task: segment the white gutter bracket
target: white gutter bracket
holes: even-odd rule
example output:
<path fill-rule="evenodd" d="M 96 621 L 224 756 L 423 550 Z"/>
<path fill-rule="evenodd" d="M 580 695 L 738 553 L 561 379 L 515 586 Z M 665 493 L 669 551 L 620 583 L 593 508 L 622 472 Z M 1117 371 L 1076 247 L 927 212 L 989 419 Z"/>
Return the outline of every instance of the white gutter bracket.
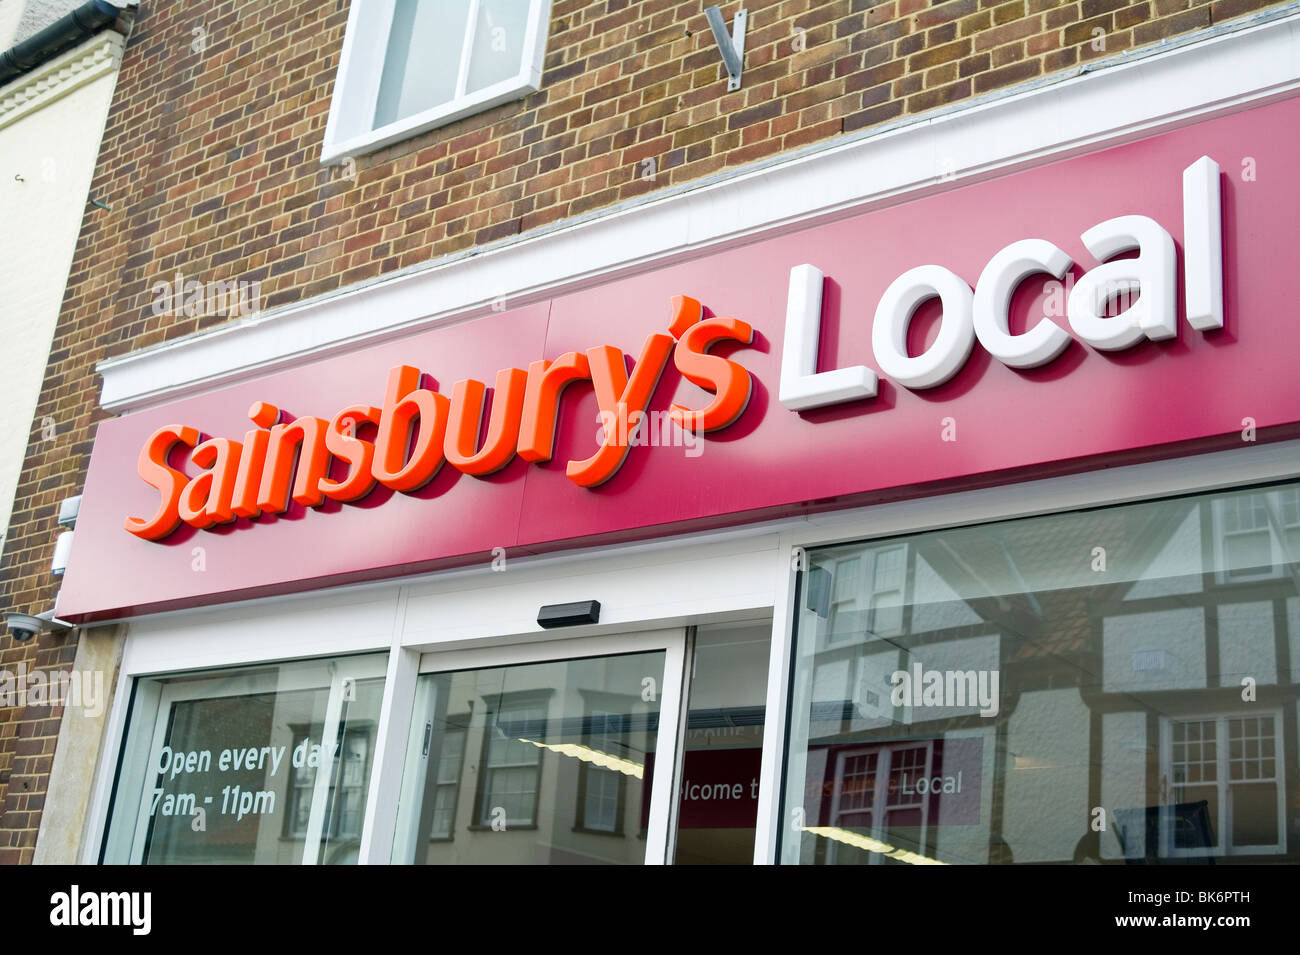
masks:
<path fill-rule="evenodd" d="M 724 63 L 728 76 L 727 92 L 734 92 L 740 88 L 743 69 L 746 30 L 748 15 L 745 9 L 740 9 L 735 16 L 732 33 L 728 34 L 725 22 L 717 5 L 706 7 L 705 14 Z"/>

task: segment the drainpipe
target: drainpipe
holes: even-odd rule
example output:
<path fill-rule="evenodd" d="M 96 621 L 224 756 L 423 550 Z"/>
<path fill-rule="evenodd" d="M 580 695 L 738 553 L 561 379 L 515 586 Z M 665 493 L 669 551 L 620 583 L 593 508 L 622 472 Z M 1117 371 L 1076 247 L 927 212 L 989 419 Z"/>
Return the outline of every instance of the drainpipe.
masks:
<path fill-rule="evenodd" d="M 138 0 L 90 0 L 27 39 L 0 54 L 0 86 L 36 68 L 106 29 L 112 28 L 124 36 L 128 36 L 138 8 Z"/>

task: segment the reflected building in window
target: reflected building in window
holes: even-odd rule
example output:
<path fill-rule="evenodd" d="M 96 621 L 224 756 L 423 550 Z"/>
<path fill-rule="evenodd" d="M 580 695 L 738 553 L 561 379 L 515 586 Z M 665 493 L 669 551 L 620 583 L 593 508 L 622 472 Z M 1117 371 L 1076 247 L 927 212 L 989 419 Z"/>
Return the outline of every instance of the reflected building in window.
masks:
<path fill-rule="evenodd" d="M 1300 487 L 1286 486 L 1006 522 L 816 551 L 801 579 L 785 815 L 800 824 L 782 836 L 784 861 L 833 863 L 1162 862 L 1288 861 L 1295 850 L 1297 779 L 1296 643 L 1300 640 Z"/>
<path fill-rule="evenodd" d="M 658 693 L 645 691 L 662 682 L 664 653 L 652 652 L 433 674 L 420 677 L 399 812 L 394 861 L 429 863 L 521 863 L 580 864 L 643 861 L 645 828 L 659 722 Z"/>

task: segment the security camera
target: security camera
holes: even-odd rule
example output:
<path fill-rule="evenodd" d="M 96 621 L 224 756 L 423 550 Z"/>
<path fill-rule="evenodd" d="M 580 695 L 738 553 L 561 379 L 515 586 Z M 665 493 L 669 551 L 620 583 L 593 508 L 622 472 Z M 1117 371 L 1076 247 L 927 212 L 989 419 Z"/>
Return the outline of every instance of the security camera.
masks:
<path fill-rule="evenodd" d="M 34 616 L 13 612 L 8 612 L 4 615 L 6 627 L 12 635 L 16 642 L 24 642 L 42 632 L 45 622 Z"/>
<path fill-rule="evenodd" d="M 71 629 L 71 625 L 54 617 L 53 611 L 38 615 L 31 615 L 15 612 L 4 612 L 5 625 L 16 642 L 24 642 L 40 634 L 49 632 L 60 633 Z"/>

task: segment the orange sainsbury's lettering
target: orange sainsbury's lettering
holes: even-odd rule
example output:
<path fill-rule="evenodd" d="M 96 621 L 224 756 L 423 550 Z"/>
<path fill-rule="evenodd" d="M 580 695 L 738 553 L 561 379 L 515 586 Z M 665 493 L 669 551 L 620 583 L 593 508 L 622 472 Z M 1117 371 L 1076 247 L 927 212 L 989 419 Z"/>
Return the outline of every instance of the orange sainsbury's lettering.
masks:
<path fill-rule="evenodd" d="M 444 444 L 449 415 L 449 401 L 446 396 L 419 387 L 421 374 L 418 368 L 402 365 L 390 370 L 375 447 L 373 473 L 378 482 L 395 491 L 414 491 L 429 482 L 440 468 L 444 460 Z M 411 439 L 417 420 L 419 424 L 417 437 Z"/>
<path fill-rule="evenodd" d="M 569 384 L 590 378 L 589 358 L 586 354 L 568 352 L 554 361 L 539 360 L 530 364 L 522 411 L 522 417 L 518 449 L 519 456 L 532 463 L 546 462 L 552 458 L 556 426 L 562 394 Z"/>
<path fill-rule="evenodd" d="M 702 305 L 688 296 L 674 296 L 671 302 L 670 335 L 659 333 L 647 337 L 630 378 L 627 374 L 622 351 L 609 346 L 600 346 L 587 350 L 590 375 L 602 420 L 609 425 L 602 428 L 602 444 L 595 454 L 586 460 L 568 462 L 565 474 L 581 487 L 596 487 L 616 474 L 628 454 L 632 435 L 641 422 L 676 343 L 702 316 Z"/>
<path fill-rule="evenodd" d="M 181 493 L 178 503 L 179 517 L 186 523 L 200 529 L 234 520 L 232 498 L 242 447 L 240 443 L 224 438 L 213 438 L 198 445 L 191 454 L 191 461 L 200 468 L 205 468 L 204 472 L 189 481 Z"/>
<path fill-rule="evenodd" d="M 271 426 L 278 422 L 281 412 L 277 407 L 266 402 L 259 401 L 250 406 L 248 417 L 258 427 L 246 433 L 232 495 L 232 512 L 239 517 L 255 517 L 262 513 L 257 503 L 260 481 L 264 467 Z"/>
<path fill-rule="evenodd" d="M 669 330 L 673 337 L 680 340 L 683 335 L 702 317 L 702 307 L 699 301 L 690 297 L 678 295 L 671 299 L 672 317 L 670 321 Z"/>
<path fill-rule="evenodd" d="M 447 430 L 445 453 L 447 460 L 461 472 L 475 476 L 485 476 L 501 469 L 514 457 L 519 436 L 528 374 L 519 368 L 508 368 L 498 372 L 487 433 L 481 449 L 476 450 L 486 390 L 485 384 L 472 378 L 457 382 L 453 389 L 450 405 L 451 424 Z"/>
<path fill-rule="evenodd" d="M 335 481 L 325 474 L 317 485 L 325 497 L 342 502 L 358 501 L 372 490 L 376 482 L 372 469 L 375 450 L 374 444 L 356 436 L 356 430 L 363 424 L 379 425 L 381 409 L 366 405 L 354 405 L 343 409 L 332 419 L 325 435 L 326 448 L 334 459 L 348 464 L 348 471 L 341 480 Z"/>
<path fill-rule="evenodd" d="M 146 442 L 138 458 L 138 473 L 145 482 L 158 490 L 161 495 L 160 505 L 152 518 L 127 517 L 124 527 L 128 532 L 147 540 L 159 540 L 171 534 L 180 524 L 179 497 L 187 481 L 186 476 L 168 465 L 168 457 L 175 445 L 182 444 L 192 447 L 199 442 L 199 432 L 195 428 L 179 425 L 168 425 L 155 432 Z"/>
<path fill-rule="evenodd" d="M 305 416 L 287 424 L 277 424 L 271 430 L 268 440 L 268 454 L 262 473 L 257 502 L 263 513 L 277 514 L 287 510 L 292 482 L 292 500 L 304 506 L 318 506 L 324 498 L 318 485 L 327 472 L 329 457 L 325 445 L 326 422 L 319 417 Z"/>
<path fill-rule="evenodd" d="M 602 346 L 587 350 L 594 390 L 603 419 L 629 423 L 627 427 L 605 427 L 601 446 L 593 456 L 583 461 L 569 461 L 565 474 L 579 486 L 594 487 L 606 481 L 618 471 L 627 455 L 630 443 L 630 431 L 634 431 L 649 403 L 676 343 L 670 335 L 660 333 L 648 336 L 630 378 L 627 373 L 622 352 L 609 346 Z"/>
<path fill-rule="evenodd" d="M 508 367 L 497 373 L 485 432 L 483 425 L 488 386 L 472 377 L 457 381 L 450 397 L 423 386 L 421 369 L 404 363 L 389 369 L 382 407 L 356 403 L 337 412 L 330 420 L 305 415 L 283 423 L 280 408 L 262 400 L 253 403 L 247 414 L 254 426 L 241 441 L 214 437 L 201 443 L 198 429 L 171 424 L 150 435 L 139 455 L 138 475 L 161 494 L 158 510 L 150 519 L 127 517 L 124 529 L 146 540 L 160 541 L 185 522 L 201 530 L 239 518 L 282 513 L 293 502 L 306 507 L 318 507 L 326 501 L 359 502 L 379 483 L 397 492 L 414 492 L 434 477 L 445 461 L 469 476 L 485 477 L 508 465 L 516 455 L 533 464 L 551 461 L 563 394 L 570 384 L 590 381 L 603 421 L 625 422 L 627 427 L 603 427 L 600 445 L 588 459 L 567 461 L 565 475 L 581 487 L 593 488 L 614 477 L 627 457 L 633 433 L 649 407 L 670 357 L 685 379 L 713 393 L 713 400 L 699 412 L 674 403 L 669 413 L 678 426 L 706 433 L 728 426 L 744 412 L 753 389 L 750 374 L 740 363 L 707 353 L 720 341 L 753 342 L 752 326 L 734 317 L 704 319 L 700 301 L 681 295 L 672 297 L 668 332 L 648 335 L 630 374 L 623 351 L 606 344 L 531 363 L 527 369 Z M 191 479 L 167 462 L 177 444 L 191 447 L 190 462 L 202 471 Z M 374 428 L 374 441 L 357 436 L 360 425 Z"/>
<path fill-rule="evenodd" d="M 695 412 L 676 402 L 670 407 L 670 416 L 681 428 L 704 432 L 714 431 L 728 426 L 738 419 L 748 405 L 752 391 L 752 381 L 748 371 L 739 363 L 706 353 L 718 341 L 730 340 L 748 344 L 752 343 L 754 329 L 748 324 L 735 318 L 712 318 L 694 325 L 682 335 L 674 353 L 674 363 L 683 376 L 698 386 L 715 392 L 714 400 L 704 409 Z"/>

